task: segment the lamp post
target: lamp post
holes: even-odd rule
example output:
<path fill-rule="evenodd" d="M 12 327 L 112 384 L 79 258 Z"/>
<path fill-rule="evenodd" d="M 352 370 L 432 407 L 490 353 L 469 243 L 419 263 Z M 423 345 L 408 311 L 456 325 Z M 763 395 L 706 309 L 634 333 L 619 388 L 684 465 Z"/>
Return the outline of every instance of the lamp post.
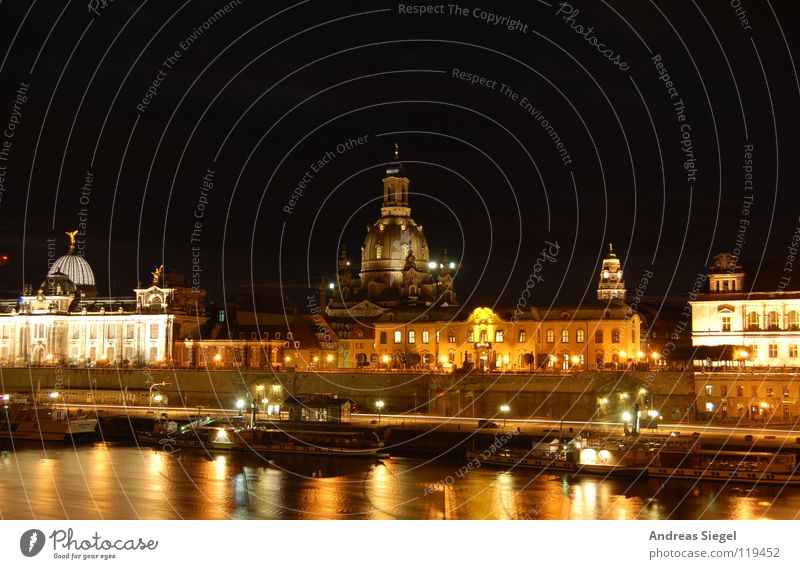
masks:
<path fill-rule="evenodd" d="M 507 417 L 510 410 L 510 406 L 507 404 L 502 404 L 499 409 L 504 415 L 504 427 L 506 426 L 507 422 Z"/>
<path fill-rule="evenodd" d="M 241 419 L 243 416 L 243 410 L 245 403 L 243 399 L 238 399 L 236 403 L 236 408 L 238 409 L 239 415 L 238 415 Z"/>
<path fill-rule="evenodd" d="M 381 414 L 382 410 L 384 407 L 384 401 L 380 400 L 376 401 L 375 405 L 378 411 L 378 426 L 380 426 L 381 420 Z"/>
<path fill-rule="evenodd" d="M 153 389 L 157 387 L 162 386 L 170 385 L 169 383 L 165 382 L 160 382 L 158 383 L 154 383 L 150 386 L 149 391 L 149 409 L 152 409 L 152 405 L 154 398 L 153 393 Z"/>

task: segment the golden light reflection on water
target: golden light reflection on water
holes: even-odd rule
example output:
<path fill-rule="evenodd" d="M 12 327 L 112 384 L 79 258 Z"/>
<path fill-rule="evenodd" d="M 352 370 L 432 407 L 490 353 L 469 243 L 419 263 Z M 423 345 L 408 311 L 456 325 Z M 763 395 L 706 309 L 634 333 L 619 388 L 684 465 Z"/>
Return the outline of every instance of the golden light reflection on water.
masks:
<path fill-rule="evenodd" d="M 0 454 L 0 517 L 57 519 L 128 518 L 160 519 L 165 518 L 211 519 L 239 518 L 402 519 L 662 519 L 670 517 L 680 519 L 758 519 L 771 518 L 792 519 L 800 509 L 800 489 L 766 487 L 732 488 L 719 485 L 577 478 L 517 470 L 506 472 L 483 467 L 457 477 L 459 463 L 391 459 L 384 462 L 316 460 L 296 461 L 277 457 L 272 461 L 236 454 L 211 456 L 190 452 L 170 453 L 116 446 L 97 446 L 44 452 L 41 448 Z"/>

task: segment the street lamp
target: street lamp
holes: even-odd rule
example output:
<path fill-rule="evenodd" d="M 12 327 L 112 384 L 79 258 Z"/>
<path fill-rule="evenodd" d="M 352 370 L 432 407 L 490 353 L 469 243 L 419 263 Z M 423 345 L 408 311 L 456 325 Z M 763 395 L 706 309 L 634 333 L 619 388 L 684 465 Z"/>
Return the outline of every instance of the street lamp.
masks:
<path fill-rule="evenodd" d="M 152 404 L 154 400 L 153 389 L 160 386 L 172 385 L 166 382 L 160 382 L 158 383 L 154 383 L 150 385 L 149 390 L 149 408 L 152 409 Z"/>
<path fill-rule="evenodd" d="M 386 366 L 387 371 L 388 369 L 388 363 L 390 359 L 388 355 L 384 354 L 385 355 L 382 355 L 381 360 Z"/>
<path fill-rule="evenodd" d="M 163 396 L 159 393 L 160 394 L 156 394 L 153 399 L 157 405 L 158 404 L 160 407 L 160 404 L 163 400 Z"/>
<path fill-rule="evenodd" d="M 330 364 L 334 361 L 334 357 L 332 354 L 328 354 L 326 357 L 326 361 L 330 368 Z"/>
<path fill-rule="evenodd" d="M 245 403 L 246 402 L 242 399 L 238 399 L 236 403 L 236 408 L 238 409 L 240 419 L 243 415 L 243 410 Z"/>
<path fill-rule="evenodd" d="M 385 404 L 383 400 L 380 400 L 376 401 L 375 405 L 378 411 L 378 426 L 380 426 L 382 409 L 383 409 Z"/>
<path fill-rule="evenodd" d="M 499 409 L 504 415 L 504 427 L 506 426 L 508 413 L 510 410 L 510 406 L 507 404 L 502 404 Z"/>

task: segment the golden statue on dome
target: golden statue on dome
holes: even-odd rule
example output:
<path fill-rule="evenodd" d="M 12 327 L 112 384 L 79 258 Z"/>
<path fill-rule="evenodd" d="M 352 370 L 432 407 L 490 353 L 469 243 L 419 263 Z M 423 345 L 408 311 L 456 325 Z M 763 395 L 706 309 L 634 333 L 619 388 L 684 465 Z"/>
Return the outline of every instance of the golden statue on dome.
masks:
<path fill-rule="evenodd" d="M 76 237 L 80 230 L 75 230 L 71 231 L 64 232 L 69 237 L 70 241 L 70 246 L 68 254 L 70 255 L 74 254 L 76 243 Z"/>

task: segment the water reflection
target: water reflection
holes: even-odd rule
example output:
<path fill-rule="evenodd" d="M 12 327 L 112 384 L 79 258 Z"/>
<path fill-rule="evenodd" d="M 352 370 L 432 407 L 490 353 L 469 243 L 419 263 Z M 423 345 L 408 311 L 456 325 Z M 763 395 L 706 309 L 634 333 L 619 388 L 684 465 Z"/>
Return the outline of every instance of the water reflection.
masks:
<path fill-rule="evenodd" d="M 755 519 L 770 518 L 793 519 L 800 508 L 800 489 L 742 487 L 650 480 L 639 482 L 548 474 L 531 470 L 504 471 L 482 467 L 458 476 L 460 462 L 434 462 L 397 458 L 382 461 L 232 454 L 208 454 L 187 451 L 175 452 L 100 444 L 86 447 L 30 448 L 0 451 L 0 518 L 86 519 L 107 518 L 142 519 L 517 519 Z"/>

